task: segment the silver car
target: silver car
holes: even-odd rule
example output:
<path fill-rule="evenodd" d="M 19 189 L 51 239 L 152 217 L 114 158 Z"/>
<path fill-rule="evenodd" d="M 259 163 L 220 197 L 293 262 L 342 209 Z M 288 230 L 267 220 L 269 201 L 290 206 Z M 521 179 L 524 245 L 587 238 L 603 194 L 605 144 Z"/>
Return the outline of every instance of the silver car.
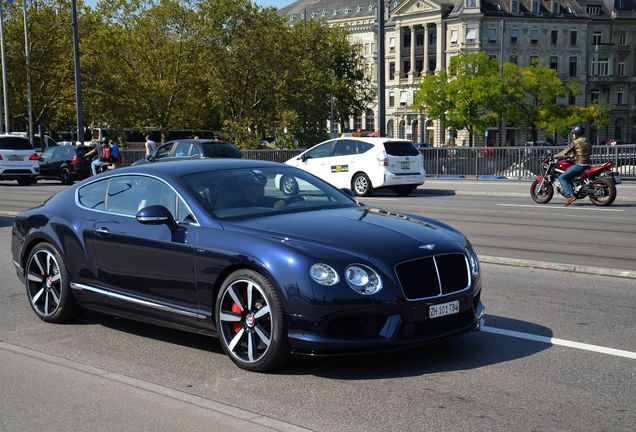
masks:
<path fill-rule="evenodd" d="M 39 169 L 38 156 L 28 139 L 24 137 L 13 135 L 0 135 L 0 180 L 16 180 L 19 184 L 24 186 L 34 184 L 37 180 L 39 173 Z"/>

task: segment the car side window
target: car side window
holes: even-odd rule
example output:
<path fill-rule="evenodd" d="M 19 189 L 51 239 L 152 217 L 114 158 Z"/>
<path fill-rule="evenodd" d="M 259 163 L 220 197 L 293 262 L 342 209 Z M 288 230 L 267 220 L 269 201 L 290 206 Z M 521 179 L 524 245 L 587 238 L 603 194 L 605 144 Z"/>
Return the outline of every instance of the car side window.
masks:
<path fill-rule="evenodd" d="M 176 157 L 190 156 L 190 151 L 191 143 L 187 142 L 178 142 L 174 144 L 174 149 L 173 155 Z"/>
<path fill-rule="evenodd" d="M 174 144 L 170 143 L 162 146 L 158 148 L 156 152 L 155 151 L 154 159 L 159 159 L 164 158 L 170 156 L 170 152 Z"/>
<path fill-rule="evenodd" d="M 51 160 L 54 161 L 59 161 L 64 160 L 65 156 L 65 151 L 67 150 L 63 147 L 55 147 L 54 150 Z"/>
<path fill-rule="evenodd" d="M 357 152 L 358 154 L 362 154 L 368 151 L 373 148 L 373 145 L 369 143 L 361 141 L 356 141 L 357 147 Z"/>
<path fill-rule="evenodd" d="M 78 190 L 78 200 L 80 204 L 90 209 L 99 210 L 105 210 L 105 202 L 106 190 L 109 182 L 106 180 L 92 183 L 83 187 Z"/>
<path fill-rule="evenodd" d="M 357 154 L 357 149 L 356 142 L 352 140 L 340 140 L 336 142 L 334 147 L 333 154 L 334 156 L 338 156 L 351 155 Z"/>
<path fill-rule="evenodd" d="M 329 141 L 323 144 L 322 144 L 307 152 L 306 155 L 307 158 L 316 158 L 331 157 L 332 153 L 336 141 Z"/>
<path fill-rule="evenodd" d="M 201 150 L 197 144 L 192 144 L 191 152 L 190 155 L 193 156 L 200 156 L 201 154 Z"/>
<path fill-rule="evenodd" d="M 56 148 L 50 148 L 46 150 L 39 156 L 45 161 L 48 161 L 52 159 L 53 155 L 53 151 L 54 152 Z"/>

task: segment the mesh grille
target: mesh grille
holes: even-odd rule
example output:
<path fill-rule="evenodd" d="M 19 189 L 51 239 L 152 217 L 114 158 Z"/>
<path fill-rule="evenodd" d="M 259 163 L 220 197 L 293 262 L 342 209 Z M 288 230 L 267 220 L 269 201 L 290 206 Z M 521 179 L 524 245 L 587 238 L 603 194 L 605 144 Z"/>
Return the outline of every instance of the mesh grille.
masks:
<path fill-rule="evenodd" d="M 402 263 L 396 266 L 396 272 L 406 298 L 413 300 L 449 294 L 466 289 L 469 284 L 469 278 L 466 260 L 463 254 L 448 254 L 414 260 Z"/>

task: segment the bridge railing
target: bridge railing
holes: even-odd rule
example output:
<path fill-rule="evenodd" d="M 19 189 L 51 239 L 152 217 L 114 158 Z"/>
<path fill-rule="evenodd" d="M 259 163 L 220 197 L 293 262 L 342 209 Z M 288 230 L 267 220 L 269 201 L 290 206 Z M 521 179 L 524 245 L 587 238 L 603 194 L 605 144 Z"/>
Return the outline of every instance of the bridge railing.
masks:
<path fill-rule="evenodd" d="M 542 173 L 542 162 L 548 150 L 553 154 L 561 151 L 564 147 L 479 147 L 475 148 L 463 147 L 433 148 L 420 149 L 424 159 L 424 167 L 428 176 L 437 177 L 445 176 L 472 177 L 476 176 L 519 179 L 530 179 Z M 624 180 L 636 180 L 636 145 L 600 146 L 593 146 L 592 164 L 600 164 L 606 161 L 614 161 L 615 170 L 619 172 Z M 299 154 L 304 150 L 277 150 L 263 149 L 253 150 L 242 150 L 246 158 L 251 159 L 284 162 Z M 143 150 L 122 150 L 124 165 L 128 165 L 137 160 L 143 158 L 145 154 Z"/>

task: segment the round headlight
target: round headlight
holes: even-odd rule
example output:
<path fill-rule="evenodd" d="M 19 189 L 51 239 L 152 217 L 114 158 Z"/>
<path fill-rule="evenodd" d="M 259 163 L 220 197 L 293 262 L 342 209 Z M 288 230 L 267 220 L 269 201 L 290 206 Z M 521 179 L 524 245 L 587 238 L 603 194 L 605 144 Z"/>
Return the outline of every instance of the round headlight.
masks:
<path fill-rule="evenodd" d="M 377 293 L 382 287 L 382 283 L 378 274 L 369 267 L 358 264 L 349 265 L 345 270 L 345 278 L 349 286 L 355 291 L 364 295 L 369 295 Z"/>
<path fill-rule="evenodd" d="M 310 267 L 310 275 L 313 280 L 322 285 L 330 286 L 335 284 L 340 281 L 337 272 L 330 266 L 326 264 L 320 263 L 316 263 Z"/>

